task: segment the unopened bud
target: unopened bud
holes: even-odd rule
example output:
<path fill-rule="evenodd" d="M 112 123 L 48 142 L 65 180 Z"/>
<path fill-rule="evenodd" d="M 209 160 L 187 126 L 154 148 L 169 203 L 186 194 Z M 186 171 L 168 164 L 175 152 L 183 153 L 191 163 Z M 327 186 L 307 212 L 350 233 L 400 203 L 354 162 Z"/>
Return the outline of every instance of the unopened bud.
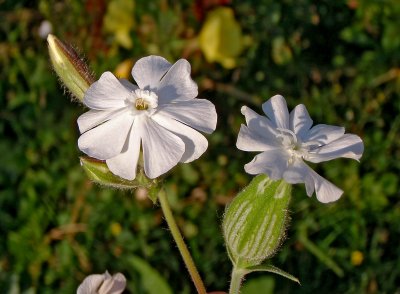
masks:
<path fill-rule="evenodd" d="M 277 181 L 273 181 L 264 175 L 259 175 L 241 192 L 236 196 L 225 212 L 223 223 L 223 231 L 225 240 L 229 254 L 235 267 L 241 268 L 245 268 L 261 264 L 267 258 L 272 257 L 283 240 L 287 223 L 287 209 L 290 201 L 291 191 L 291 185 L 281 180 Z"/>
<path fill-rule="evenodd" d="M 53 67 L 62 82 L 71 93 L 81 101 L 83 100 L 84 94 L 89 87 L 95 80 L 90 71 L 87 65 L 70 45 L 62 42 L 53 35 L 49 34 L 47 38 L 50 57 Z"/>

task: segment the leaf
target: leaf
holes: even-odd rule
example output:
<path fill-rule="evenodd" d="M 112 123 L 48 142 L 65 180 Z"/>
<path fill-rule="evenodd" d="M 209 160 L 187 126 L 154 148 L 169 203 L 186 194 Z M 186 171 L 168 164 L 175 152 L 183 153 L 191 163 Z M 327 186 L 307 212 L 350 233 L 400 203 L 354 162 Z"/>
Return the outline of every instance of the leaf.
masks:
<path fill-rule="evenodd" d="M 344 276 L 344 272 L 335 261 L 326 254 L 316 245 L 311 241 L 309 239 L 307 236 L 307 229 L 304 225 L 302 226 L 301 226 L 299 231 L 298 238 L 305 248 L 318 258 L 318 259 L 334 272 L 337 276 L 342 277 Z"/>
<path fill-rule="evenodd" d="M 148 294 L 172 294 L 172 291 L 167 282 L 161 275 L 144 260 L 140 258 L 135 256 L 130 256 L 127 261 L 135 270 L 139 272 L 141 279 L 142 285 Z"/>
<path fill-rule="evenodd" d="M 268 294 L 273 294 L 274 292 L 275 284 L 275 280 L 270 276 L 262 276 L 245 282 L 240 292 L 242 294 L 261 294 L 259 293 Z"/>
<path fill-rule="evenodd" d="M 300 284 L 299 280 L 297 278 L 290 274 L 272 265 L 268 264 L 263 264 L 261 265 L 248 267 L 244 269 L 246 273 L 247 274 L 253 272 L 269 272 L 274 273 L 278 275 L 282 276 L 299 284 Z"/>

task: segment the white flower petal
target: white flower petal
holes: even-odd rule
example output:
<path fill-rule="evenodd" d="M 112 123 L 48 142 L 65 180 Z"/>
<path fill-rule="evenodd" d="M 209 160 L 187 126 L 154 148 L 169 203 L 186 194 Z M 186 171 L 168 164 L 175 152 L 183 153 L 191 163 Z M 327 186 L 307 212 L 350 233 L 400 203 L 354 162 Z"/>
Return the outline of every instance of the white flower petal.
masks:
<path fill-rule="evenodd" d="M 344 191 L 340 189 L 329 181 L 323 178 L 310 168 L 309 171 L 309 177 L 307 177 L 308 186 L 309 185 L 313 184 L 311 183 L 313 182 L 316 195 L 317 199 L 322 203 L 327 203 L 336 201 L 340 198 Z M 312 192 L 307 191 L 308 196 L 312 196 Z"/>
<path fill-rule="evenodd" d="M 208 146 L 208 142 L 206 138 L 201 134 L 197 131 L 173 119 L 157 114 L 150 117 L 160 125 L 165 128 L 169 130 L 182 139 L 185 145 L 185 151 L 180 161 L 181 162 L 187 163 L 197 159 L 205 152 Z"/>
<path fill-rule="evenodd" d="M 92 274 L 94 275 L 90 275 L 84 279 L 84 280 L 80 285 L 77 290 L 77 294 L 97 294 L 99 289 L 105 278 L 103 274 Z"/>
<path fill-rule="evenodd" d="M 291 184 L 306 183 L 310 168 L 300 159 L 296 159 L 292 164 L 290 164 L 283 174 L 282 178 L 287 182 Z M 312 188 L 311 194 L 312 194 L 314 190 L 314 186 L 310 187 Z"/>
<path fill-rule="evenodd" d="M 276 136 L 277 134 L 276 128 L 273 126 L 271 121 L 267 117 L 259 115 L 250 108 L 246 106 L 241 107 L 241 112 L 245 117 L 247 125 L 250 131 L 255 133 L 266 140 L 271 142 L 271 144 L 276 144 L 277 142 Z"/>
<path fill-rule="evenodd" d="M 118 273 L 114 275 L 113 276 L 114 284 L 110 290 L 109 294 L 119 294 L 123 292 L 126 286 L 126 279 L 123 274 L 119 273 Z"/>
<path fill-rule="evenodd" d="M 300 137 L 302 140 L 304 137 L 310 129 L 313 123 L 313 121 L 309 115 L 309 114 L 306 108 L 303 104 L 300 104 L 295 107 L 290 114 L 290 129 L 294 131 L 294 133 Z"/>
<path fill-rule="evenodd" d="M 236 145 L 238 149 L 245 151 L 265 151 L 279 148 L 279 146 L 275 140 L 271 141 L 272 140 L 266 141 L 263 137 L 259 136 L 256 132 L 252 132 L 247 126 L 243 125 L 242 124 L 238 135 L 238 136 Z"/>
<path fill-rule="evenodd" d="M 120 273 L 118 273 L 112 276 L 110 276 L 105 279 L 98 292 L 100 294 L 119 294 L 123 292 L 126 286 L 126 280 L 124 276 Z"/>
<path fill-rule="evenodd" d="M 158 86 L 161 79 L 171 67 L 173 65 L 164 58 L 159 56 L 148 56 L 138 60 L 133 67 L 132 71 L 132 75 L 134 79 L 138 85 L 141 89 L 151 90 L 155 90 Z"/>
<path fill-rule="evenodd" d="M 128 91 L 133 92 L 138 89 L 139 89 L 139 87 L 133 84 L 129 81 L 126 79 L 119 79 L 120 82 Z"/>
<path fill-rule="evenodd" d="M 319 175 L 301 160 L 297 160 L 292 164 L 290 165 L 283 175 L 284 180 L 289 183 L 294 184 L 301 183 L 305 183 L 307 195 L 311 197 L 315 190 L 315 192 L 318 200 L 323 203 L 327 203 L 332 202 L 338 200 L 343 193 L 343 191 L 334 185 L 330 182 Z"/>
<path fill-rule="evenodd" d="M 249 163 L 244 166 L 246 172 L 250 174 L 259 174 L 263 173 L 266 174 L 273 180 L 281 179 L 285 170 L 287 169 L 287 163 L 289 159 L 289 155 L 286 151 L 279 149 L 274 150 L 269 150 L 256 155 L 254 159 Z"/>
<path fill-rule="evenodd" d="M 217 120 L 217 116 L 216 112 L 215 107 L 210 101 L 203 99 L 198 99 L 196 98 L 189 101 L 181 101 L 174 103 L 163 105 L 156 112 L 165 117 L 169 117 L 176 120 L 181 122 L 191 127 L 206 133 L 210 133 L 214 131 L 216 127 Z"/>
<path fill-rule="evenodd" d="M 121 153 L 114 157 L 107 160 L 106 159 L 106 163 L 111 172 L 116 175 L 128 180 L 132 180 L 136 178 L 137 165 L 140 152 L 141 135 L 138 126 L 137 120 L 135 120 L 132 126 L 129 136 L 128 140 L 126 141 Z"/>
<path fill-rule="evenodd" d="M 111 289 L 113 285 L 113 281 L 111 275 L 109 278 L 105 278 L 102 284 L 99 289 L 96 293 L 101 294 L 109 294 L 109 290 Z"/>
<path fill-rule="evenodd" d="M 141 128 L 144 162 L 144 167 L 146 175 L 150 178 L 155 178 L 167 172 L 179 162 L 184 154 L 185 148 L 183 141 L 177 136 L 159 125 L 150 118 L 146 118 L 141 121 Z"/>
<path fill-rule="evenodd" d="M 125 107 L 125 99 L 130 95 L 130 91 L 124 86 L 121 83 L 111 72 L 106 72 L 101 75 L 99 80 L 93 83 L 85 93 L 83 103 L 92 109 L 99 110 L 106 110 L 120 108 Z"/>
<path fill-rule="evenodd" d="M 289 129 L 289 114 L 286 101 L 284 97 L 280 95 L 275 95 L 262 105 L 262 108 L 264 112 L 268 117 L 272 123 L 274 127 L 284 129 Z"/>
<path fill-rule="evenodd" d="M 161 80 L 158 86 L 156 92 L 158 96 L 159 100 L 159 105 L 170 103 L 173 101 L 183 101 L 190 100 L 198 96 L 198 88 L 196 83 L 190 78 L 191 69 L 190 65 L 188 61 L 184 59 L 180 59 L 172 66 Z"/>
<path fill-rule="evenodd" d="M 96 127 L 86 132 L 79 137 L 78 144 L 79 149 L 90 156 L 101 160 L 105 160 L 113 157 L 120 153 L 125 143 L 134 118 L 129 114 L 123 114 Z"/>
<path fill-rule="evenodd" d="M 106 121 L 111 119 L 121 114 L 127 110 L 123 108 L 124 109 L 102 110 L 90 110 L 80 116 L 79 117 L 77 121 L 80 132 L 81 133 L 83 133 L 92 128 L 105 122 Z"/>
<path fill-rule="evenodd" d="M 340 157 L 353 159 L 358 160 L 360 159 L 364 150 L 364 146 L 361 138 L 356 135 L 350 134 L 345 134 L 340 138 L 311 152 L 307 155 L 306 160 L 315 163 L 332 160 Z"/>
<path fill-rule="evenodd" d="M 315 142 L 316 145 L 325 145 L 343 136 L 345 132 L 345 128 L 336 126 L 320 124 L 311 128 L 304 136 L 304 138 L 302 138 L 304 142 Z"/>

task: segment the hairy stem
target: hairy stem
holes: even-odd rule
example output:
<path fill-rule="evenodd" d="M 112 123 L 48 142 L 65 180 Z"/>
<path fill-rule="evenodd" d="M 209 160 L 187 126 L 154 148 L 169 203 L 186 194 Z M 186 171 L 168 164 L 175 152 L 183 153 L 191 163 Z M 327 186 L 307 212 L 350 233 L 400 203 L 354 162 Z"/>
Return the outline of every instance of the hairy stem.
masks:
<path fill-rule="evenodd" d="M 158 198 L 160 202 L 163 213 L 164 213 L 165 219 L 168 225 L 172 235 L 175 241 L 190 275 L 193 282 L 199 294 L 206 294 L 206 290 L 203 282 L 194 263 L 193 259 L 185 243 L 174 218 L 164 189 L 161 189 L 158 194 Z"/>
<path fill-rule="evenodd" d="M 231 281 L 230 285 L 229 294 L 238 294 L 240 293 L 240 289 L 245 273 L 242 269 L 237 269 L 239 268 L 234 267 L 232 271 Z"/>

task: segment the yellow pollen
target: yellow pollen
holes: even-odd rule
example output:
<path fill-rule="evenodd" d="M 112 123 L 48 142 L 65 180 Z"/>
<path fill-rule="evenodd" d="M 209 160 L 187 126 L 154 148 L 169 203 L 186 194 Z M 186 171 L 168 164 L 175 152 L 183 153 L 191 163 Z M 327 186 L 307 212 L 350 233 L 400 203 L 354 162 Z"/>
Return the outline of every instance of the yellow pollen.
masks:
<path fill-rule="evenodd" d="M 135 106 L 137 110 L 146 110 L 148 109 L 148 105 L 145 99 L 141 98 L 139 98 L 135 100 Z"/>

